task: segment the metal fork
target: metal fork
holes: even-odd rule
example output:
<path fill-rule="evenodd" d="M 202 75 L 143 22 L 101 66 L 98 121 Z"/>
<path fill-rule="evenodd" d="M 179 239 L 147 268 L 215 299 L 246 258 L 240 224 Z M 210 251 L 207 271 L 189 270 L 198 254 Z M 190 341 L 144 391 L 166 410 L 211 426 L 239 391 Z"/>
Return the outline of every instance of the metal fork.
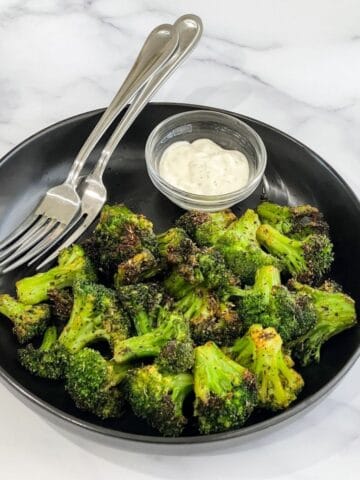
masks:
<path fill-rule="evenodd" d="M 178 44 L 178 34 L 172 25 L 164 24 L 155 28 L 147 38 L 131 70 L 119 90 L 80 150 L 64 183 L 49 189 L 36 209 L 7 237 L 0 244 L 0 269 L 30 249 L 37 243 L 37 253 L 41 252 L 41 246 L 49 246 L 50 242 L 55 242 L 69 226 L 80 212 L 81 200 L 77 192 L 78 180 L 81 171 L 90 154 L 104 133 L 136 93 L 141 89 L 172 54 Z M 7 271 L 12 270 L 12 265 L 5 269 Z M 23 264 L 16 261 L 16 265 Z"/>
<path fill-rule="evenodd" d="M 178 47 L 170 58 L 151 79 L 136 96 L 109 140 L 102 151 L 99 159 L 92 172 L 84 179 L 81 208 L 81 213 L 75 222 L 71 224 L 72 233 L 53 253 L 37 266 L 37 271 L 58 256 L 59 251 L 75 242 L 95 220 L 106 201 L 107 192 L 103 182 L 103 174 L 112 154 L 123 137 L 142 110 L 160 86 L 189 54 L 199 41 L 202 33 L 202 23 L 199 17 L 192 15 L 184 15 L 175 22 L 174 26 L 179 36 Z M 36 263 L 44 255 L 44 248 L 48 251 L 54 245 L 49 238 L 50 246 L 44 241 L 19 260 L 4 270 L 5 273 L 30 260 L 29 265 Z"/>

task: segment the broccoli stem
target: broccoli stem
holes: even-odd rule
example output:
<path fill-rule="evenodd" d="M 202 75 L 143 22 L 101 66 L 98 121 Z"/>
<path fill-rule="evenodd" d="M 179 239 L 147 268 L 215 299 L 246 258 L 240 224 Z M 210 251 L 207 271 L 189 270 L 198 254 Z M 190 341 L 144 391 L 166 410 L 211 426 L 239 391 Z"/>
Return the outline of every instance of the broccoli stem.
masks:
<path fill-rule="evenodd" d="M 182 412 L 182 408 L 184 401 L 188 394 L 192 391 L 193 387 L 193 375 L 186 373 L 180 373 L 173 376 L 173 384 L 172 399 L 176 407 L 178 415 Z"/>
<path fill-rule="evenodd" d="M 43 352 L 47 352 L 50 351 L 53 346 L 57 341 L 58 336 L 56 326 L 51 326 L 45 331 L 44 336 L 42 342 L 38 350 Z"/>
<path fill-rule="evenodd" d="M 108 373 L 109 383 L 108 387 L 114 387 L 121 383 L 122 381 L 126 376 L 129 370 L 129 365 L 116 363 L 114 360 L 109 360 L 107 364 L 108 368 Z"/>
<path fill-rule="evenodd" d="M 255 278 L 255 281 L 253 289 L 256 291 L 261 292 L 265 297 L 267 301 L 269 301 L 272 290 L 274 286 L 281 286 L 281 279 L 279 270 L 275 267 L 271 266 L 264 266 L 257 270 Z"/>
<path fill-rule="evenodd" d="M 0 313 L 8 318 L 13 322 L 15 322 L 17 318 L 20 318 L 24 311 L 24 305 L 9 295 L 3 293 L 0 297 Z"/>
<path fill-rule="evenodd" d="M 302 248 L 302 241 L 291 239 L 282 234 L 274 228 L 268 225 L 263 225 L 258 228 L 256 236 L 260 244 L 264 245 L 271 254 L 281 258 L 285 257 L 285 263 L 289 266 L 289 270 L 298 273 L 303 269 L 305 265 Z"/>

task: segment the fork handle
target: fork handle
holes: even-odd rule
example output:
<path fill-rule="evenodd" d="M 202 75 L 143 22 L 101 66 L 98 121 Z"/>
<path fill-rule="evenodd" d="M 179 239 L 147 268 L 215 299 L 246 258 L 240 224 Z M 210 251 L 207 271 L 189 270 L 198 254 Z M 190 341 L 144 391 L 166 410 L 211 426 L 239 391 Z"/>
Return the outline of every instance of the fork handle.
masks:
<path fill-rule="evenodd" d="M 102 151 L 99 159 L 90 176 L 100 181 L 112 154 L 125 134 L 151 98 L 162 84 L 174 71 L 189 54 L 197 44 L 202 34 L 202 23 L 200 18 L 195 15 L 188 14 L 181 17 L 174 24 L 175 29 L 178 33 L 179 38 L 179 42 L 176 50 L 164 65 L 160 68 L 143 88 L 139 91 Z"/>
<path fill-rule="evenodd" d="M 147 38 L 131 70 L 120 88 L 108 107 L 103 114 L 77 155 L 65 182 L 75 186 L 86 161 L 102 136 L 119 114 L 132 98 L 147 82 L 150 78 L 164 63 L 170 56 L 176 48 L 179 36 L 171 24 L 162 24 L 154 29 Z"/>

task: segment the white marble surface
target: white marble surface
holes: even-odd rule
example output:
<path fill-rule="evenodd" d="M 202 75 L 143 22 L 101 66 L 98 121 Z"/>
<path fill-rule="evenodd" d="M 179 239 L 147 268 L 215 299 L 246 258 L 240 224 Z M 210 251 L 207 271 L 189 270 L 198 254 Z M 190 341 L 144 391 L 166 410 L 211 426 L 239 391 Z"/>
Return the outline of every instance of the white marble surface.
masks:
<path fill-rule="evenodd" d="M 343 175 L 356 192 L 360 195 L 360 144 L 358 138 L 360 122 L 360 3 L 356 0 L 270 0 L 245 1 L 241 0 L 209 0 L 173 2 L 157 0 L 0 0 L 0 155 L 29 135 L 54 122 L 72 115 L 106 105 L 127 71 L 147 32 L 158 23 L 171 22 L 181 13 L 192 12 L 202 16 L 205 29 L 204 39 L 192 57 L 157 95 L 157 99 L 204 104 L 231 109 L 265 121 L 300 139 L 320 154 Z M 239 479 L 358 479 L 360 464 L 360 398 L 359 387 L 360 365 L 359 361 L 337 389 L 308 415 L 277 431 L 243 444 L 219 444 L 200 449 L 129 447 L 121 444 L 116 448 L 99 444 L 55 428 L 25 406 L 0 384 L 0 477 L 5 480 L 22 478 L 82 480 L 125 478 L 129 480 L 152 479 Z"/>

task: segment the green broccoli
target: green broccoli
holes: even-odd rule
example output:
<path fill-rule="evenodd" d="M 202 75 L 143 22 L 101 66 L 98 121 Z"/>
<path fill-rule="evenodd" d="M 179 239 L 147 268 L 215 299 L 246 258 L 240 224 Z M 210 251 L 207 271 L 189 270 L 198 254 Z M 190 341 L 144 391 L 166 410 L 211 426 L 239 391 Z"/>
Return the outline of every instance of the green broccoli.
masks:
<path fill-rule="evenodd" d="M 130 373 L 127 382 L 127 396 L 130 404 L 135 414 L 141 418 L 145 419 L 152 427 L 156 429 L 165 436 L 175 437 L 181 434 L 187 422 L 187 420 L 183 413 L 183 405 L 185 399 L 193 389 L 193 378 L 191 374 L 187 373 L 180 373 L 176 374 L 162 373 L 156 365 L 149 365 L 142 368 L 136 369 Z"/>
<path fill-rule="evenodd" d="M 154 357 L 158 356 L 165 345 L 171 340 L 176 340 L 185 342 L 189 341 L 189 327 L 188 323 L 182 316 L 175 312 L 171 312 L 164 310 L 159 313 L 158 327 L 149 332 L 139 336 L 131 337 L 121 341 L 116 342 L 114 346 L 114 360 L 119 363 L 125 363 L 146 357 Z"/>
<path fill-rule="evenodd" d="M 169 373 L 181 373 L 192 369 L 194 362 L 194 348 L 192 340 L 190 338 L 187 340 L 169 340 L 164 346 L 157 357 L 155 362 L 161 371 Z"/>
<path fill-rule="evenodd" d="M 69 352 L 73 353 L 77 352 L 86 346 L 99 340 L 106 340 L 112 349 L 115 348 L 115 343 L 124 339 L 128 336 L 130 327 L 128 318 L 121 309 L 118 301 L 115 292 L 101 285 L 96 284 L 83 280 L 77 280 L 74 285 L 73 289 L 74 295 L 74 303 L 70 318 L 60 335 L 59 339 L 59 343 L 65 347 Z"/>
<path fill-rule="evenodd" d="M 211 290 L 224 290 L 230 288 L 237 282 L 226 266 L 220 253 L 210 249 L 203 249 L 195 255 L 192 263 L 188 263 L 177 266 L 164 281 L 165 289 L 177 300 L 173 307 L 178 311 L 190 322 L 191 334 L 196 344 L 202 344 L 208 340 L 212 340 L 219 344 L 227 344 L 232 342 L 240 333 L 242 325 L 232 303 L 228 301 L 224 301 Z"/>
<path fill-rule="evenodd" d="M 262 223 L 270 225 L 275 228 L 281 233 L 291 238 L 302 239 L 311 234 L 319 234 L 328 235 L 329 231 L 329 227 L 322 214 L 317 208 L 309 205 L 302 205 L 293 207 L 289 206 L 281 206 L 271 202 L 264 201 L 258 205 L 257 209 L 256 209 Z"/>
<path fill-rule="evenodd" d="M 51 326 L 46 330 L 40 347 L 36 349 L 32 344 L 29 344 L 24 348 L 18 350 L 19 361 L 24 368 L 34 375 L 48 379 L 60 379 L 64 377 L 65 371 L 69 358 L 69 354 L 66 349 L 57 342 L 57 330 L 55 326 Z"/>
<path fill-rule="evenodd" d="M 273 410 L 278 410 L 287 408 L 297 397 L 304 384 L 303 380 L 300 374 L 293 369 L 293 362 L 290 356 L 285 354 L 282 348 L 282 340 L 280 336 L 273 327 L 264 328 L 260 325 L 256 324 L 251 326 L 247 333 L 236 341 L 233 346 L 225 349 L 225 353 L 232 357 L 235 361 L 247 368 L 256 376 L 258 393 L 258 398 L 259 406 Z"/>
<path fill-rule="evenodd" d="M 286 287 L 281 285 L 280 272 L 276 267 L 270 266 L 266 266 L 257 270 L 253 287 L 242 290 L 237 287 L 233 287 L 228 293 L 232 292 L 233 296 L 237 296 L 238 312 L 244 326 L 247 330 L 253 323 L 258 323 L 265 327 L 274 327 L 279 333 L 285 343 L 289 342 L 304 334 L 315 325 L 316 319 L 316 314 L 312 304 L 310 296 L 302 292 L 296 293 L 289 291 Z"/>
<path fill-rule="evenodd" d="M 242 426 L 251 414 L 256 404 L 256 384 L 254 375 L 248 370 L 229 358 L 212 342 L 208 342 L 204 345 L 195 348 L 194 385 L 195 397 L 194 414 L 198 420 L 200 433 L 205 434 L 220 432 Z"/>
<path fill-rule="evenodd" d="M 43 333 L 47 326 L 50 316 L 50 306 L 45 304 L 37 305 L 26 305 L 16 300 L 8 294 L 0 294 L 0 313 L 10 319 L 13 324 L 13 331 L 20 343 L 26 343 L 34 337 Z"/>
<path fill-rule="evenodd" d="M 168 230 L 161 234 L 157 235 L 158 248 L 160 256 L 165 266 L 170 265 L 179 265 L 188 262 L 192 255 L 196 252 L 197 248 L 196 246 L 182 228 L 177 228 L 175 227 Z"/>
<path fill-rule="evenodd" d="M 118 386 L 125 378 L 129 370 L 129 366 L 116 364 L 113 360 L 106 360 L 99 352 L 89 348 L 85 348 L 70 356 L 65 378 L 65 388 L 75 403 L 78 408 L 88 411 L 103 419 L 110 418 L 115 418 L 120 416 L 124 407 L 124 396 Z"/>
<path fill-rule="evenodd" d="M 72 289 L 68 288 L 63 289 L 53 289 L 48 291 L 48 295 L 50 304 L 51 311 L 51 315 L 61 329 L 62 329 L 69 319 L 72 311 L 74 298 L 73 297 Z"/>
<path fill-rule="evenodd" d="M 84 243 L 84 247 L 94 264 L 105 279 L 111 282 L 119 264 L 128 260 L 144 250 L 147 250 L 152 253 L 157 257 L 157 244 L 152 222 L 142 215 L 134 213 L 123 204 L 105 205 L 101 212 L 100 219 L 92 235 Z"/>
<path fill-rule="evenodd" d="M 225 229 L 238 218 L 234 214 L 230 209 L 217 212 L 211 213 L 196 211 L 190 211 L 181 216 L 176 223 L 178 227 L 183 228 L 188 235 L 195 240 L 198 245 L 203 246 L 214 246 L 222 235 Z"/>
<path fill-rule="evenodd" d="M 118 287 L 117 291 L 120 301 L 128 314 L 134 325 L 137 335 L 142 335 L 151 331 L 157 326 L 157 317 L 164 298 L 163 290 L 159 284 L 155 283 L 137 283 L 139 284 Z"/>
<path fill-rule="evenodd" d="M 261 249 L 256 237 L 256 233 L 260 223 L 258 216 L 253 210 L 248 209 L 244 215 L 231 224 L 224 232 L 216 244 L 216 248 L 222 253 L 228 266 L 240 279 L 244 284 L 250 284 L 254 281 L 255 273 L 261 266 L 272 265 L 280 269 L 282 266 L 280 261 L 275 257 L 265 252 Z"/>
<path fill-rule="evenodd" d="M 281 268 L 281 262 L 275 257 L 265 252 L 261 249 L 256 237 L 256 232 L 260 224 L 259 216 L 252 210 L 247 210 L 242 217 L 237 219 L 231 212 L 226 210 L 222 212 L 217 212 L 213 214 L 194 212 L 189 212 L 181 217 L 178 223 L 181 226 L 201 245 L 205 245 L 215 247 L 223 256 L 228 267 L 243 283 L 252 283 L 257 269 L 265 265 L 273 265 Z"/>
<path fill-rule="evenodd" d="M 320 353 L 322 345 L 333 336 L 355 325 L 357 320 L 354 300 L 349 296 L 343 293 L 335 283 L 331 282 L 327 282 L 319 288 L 313 288 L 293 280 L 291 280 L 289 285 L 298 292 L 303 293 L 311 297 L 316 313 L 316 322 L 312 329 L 293 342 L 294 353 L 304 366 L 314 362 L 319 362 L 320 358 Z"/>
<path fill-rule="evenodd" d="M 58 257 L 58 265 L 43 273 L 39 273 L 33 276 L 24 278 L 16 282 L 16 287 L 18 299 L 25 304 L 37 304 L 47 300 L 49 291 L 55 289 L 61 289 L 72 286 L 76 278 L 84 278 L 92 281 L 96 281 L 96 276 L 93 268 L 82 247 L 78 245 L 74 245 L 61 251 Z"/>
<path fill-rule="evenodd" d="M 257 238 L 261 245 L 263 246 L 272 254 L 280 258 L 289 273 L 298 280 L 308 283 L 318 283 L 329 270 L 333 260 L 333 247 L 331 242 L 326 235 L 311 234 L 301 240 L 292 239 L 282 234 L 277 230 L 269 225 L 261 225 L 257 231 Z"/>
<path fill-rule="evenodd" d="M 136 283 L 153 277 L 161 271 L 159 259 L 148 249 L 144 249 L 132 257 L 124 261 L 118 265 L 117 270 L 114 276 L 114 282 L 115 288 L 120 288 L 121 286 Z"/>
<path fill-rule="evenodd" d="M 209 340 L 215 341 L 218 345 L 228 345 L 241 333 L 243 325 L 232 303 L 228 301 L 221 301 L 217 296 L 202 288 L 197 288 L 192 290 L 186 295 L 174 304 L 174 308 L 181 313 L 190 323 L 191 335 L 196 345 L 200 345 Z"/>

